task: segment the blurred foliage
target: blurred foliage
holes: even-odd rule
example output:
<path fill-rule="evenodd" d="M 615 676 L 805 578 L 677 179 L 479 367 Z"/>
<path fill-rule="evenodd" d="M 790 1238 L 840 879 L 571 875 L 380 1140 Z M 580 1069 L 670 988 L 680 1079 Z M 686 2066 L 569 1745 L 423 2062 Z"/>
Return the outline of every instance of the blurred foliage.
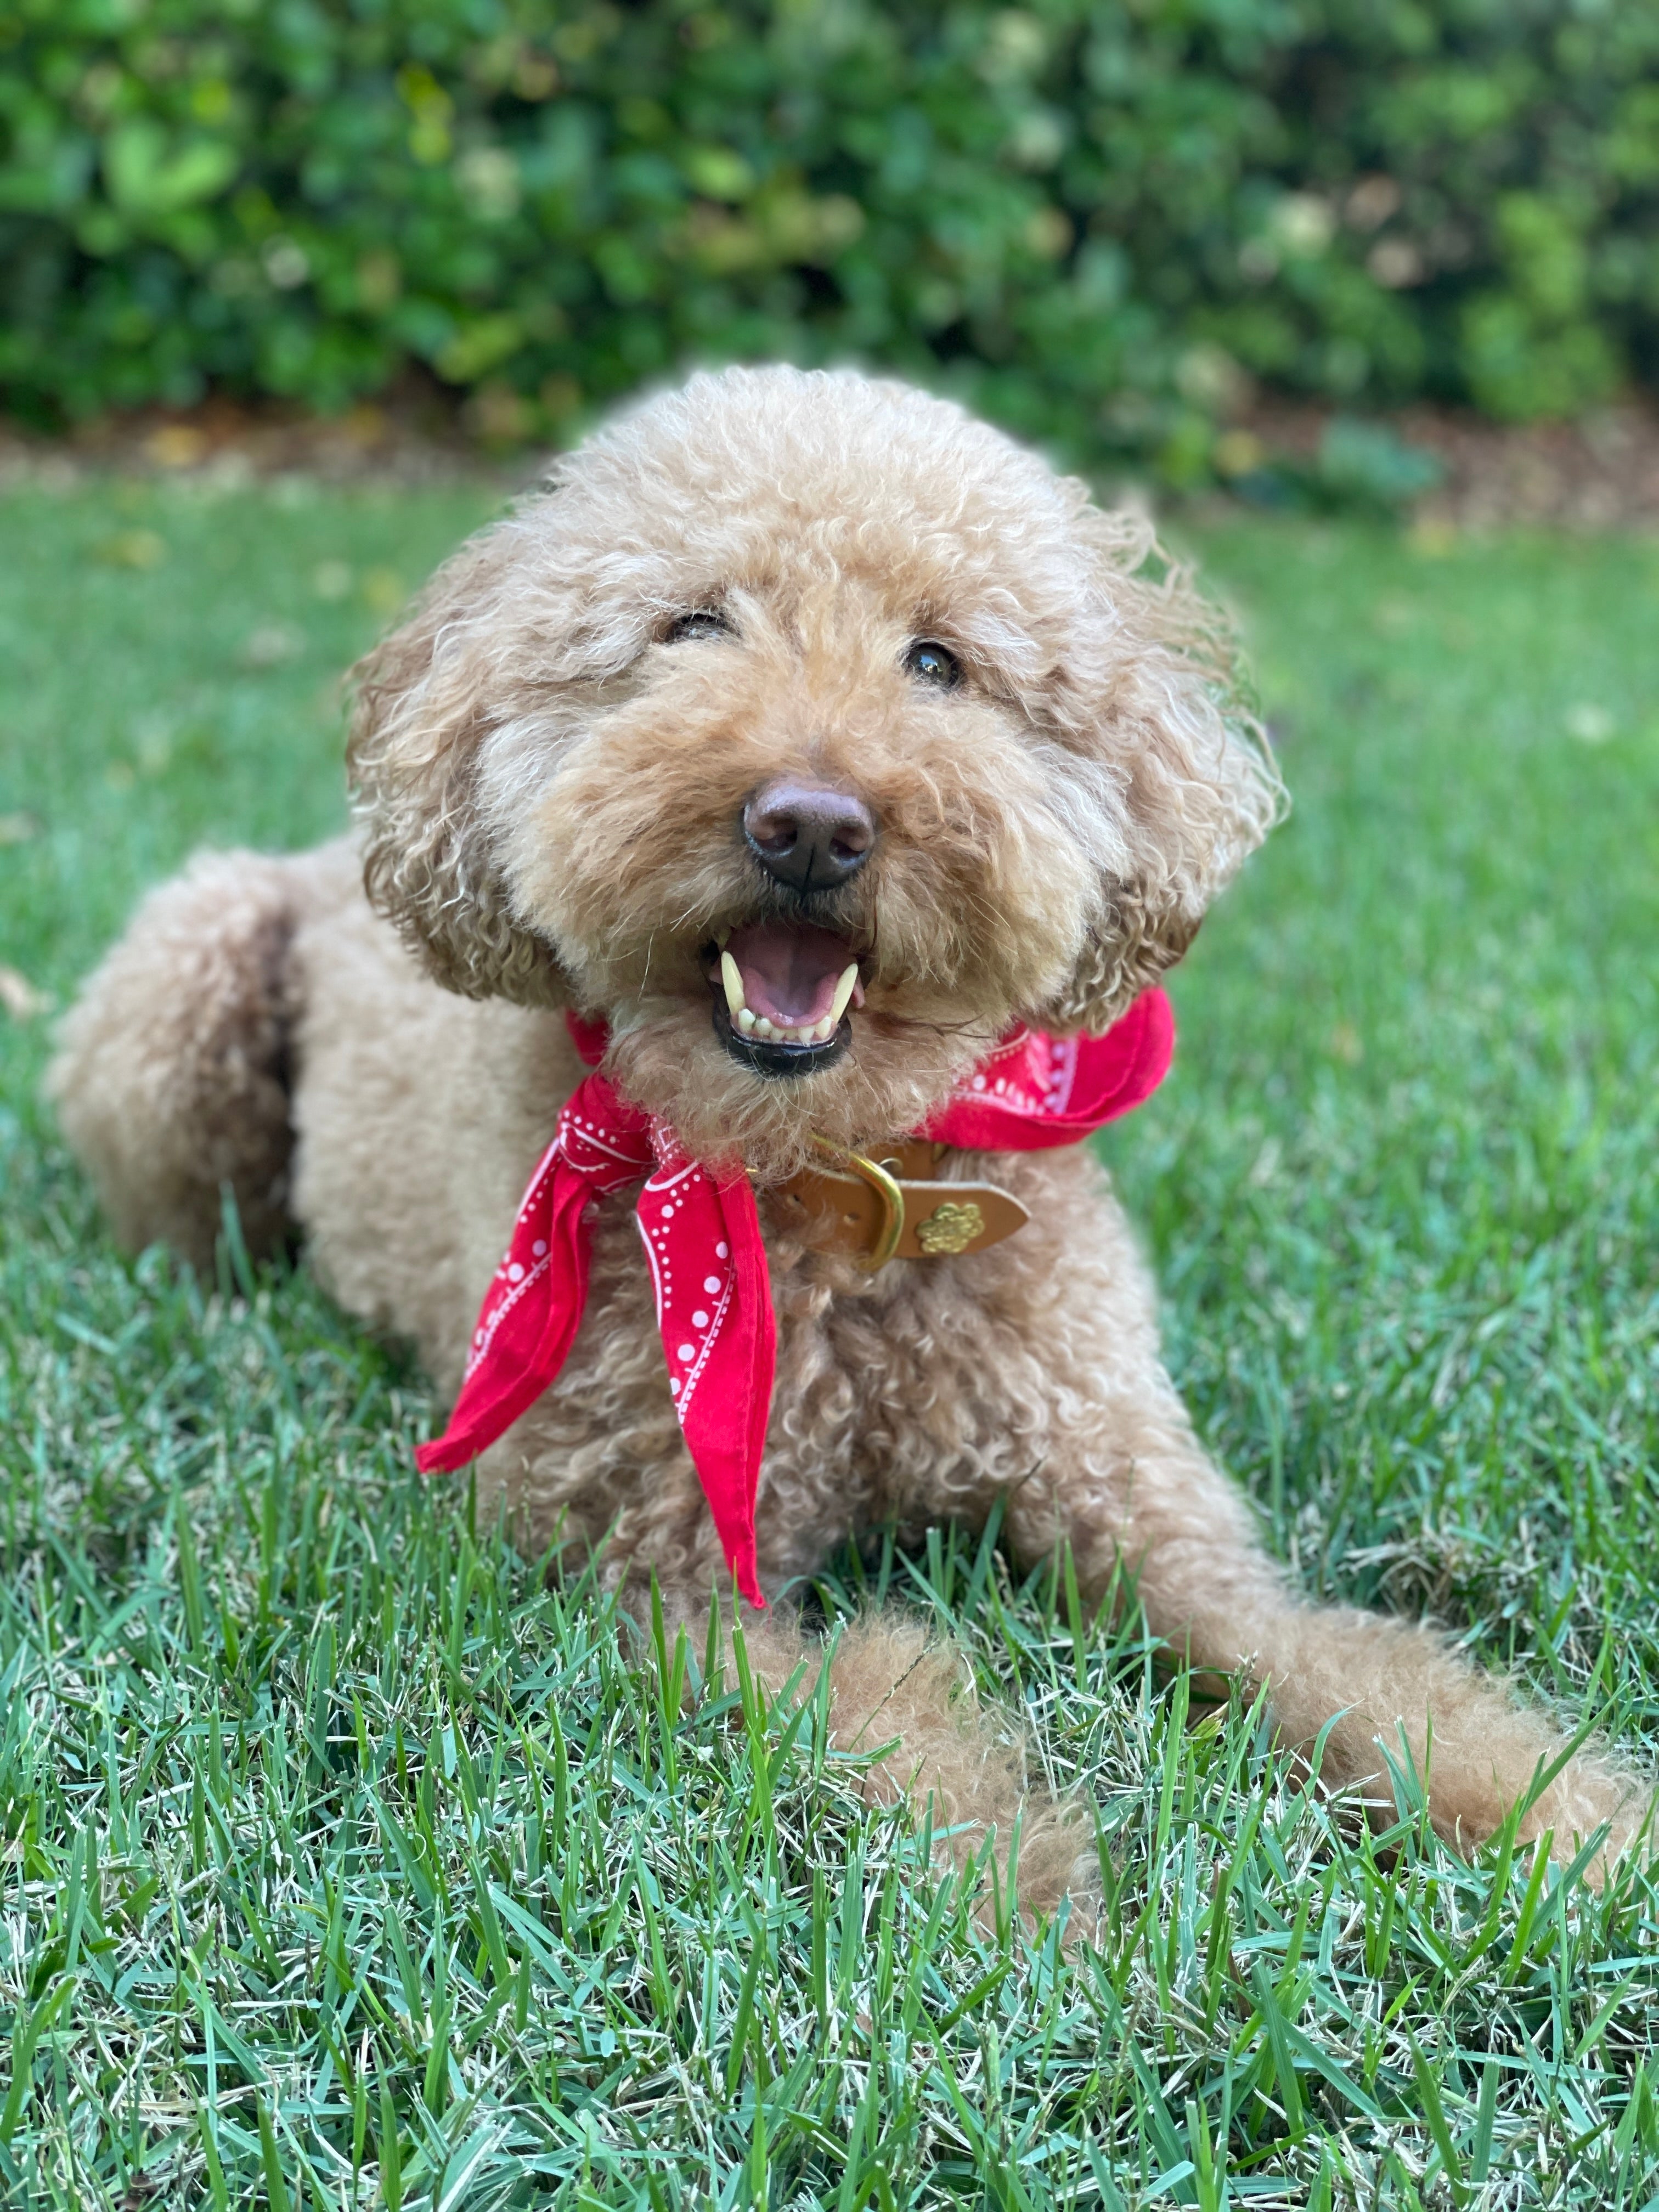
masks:
<path fill-rule="evenodd" d="M 0 386 L 13 410 L 48 422 L 137 403 L 189 404 L 210 383 L 336 410 L 382 389 L 410 362 L 459 391 L 485 437 L 565 435 L 592 404 L 700 357 L 860 357 L 946 385 L 1006 422 L 1089 456 L 1135 454 L 1176 483 L 1228 474 L 1228 428 L 1259 380 L 1361 410 L 1432 395 L 1513 418 L 1583 410 L 1659 366 L 1659 0 L 1041 0 L 1017 10 L 970 0 L 0 0 Z"/>

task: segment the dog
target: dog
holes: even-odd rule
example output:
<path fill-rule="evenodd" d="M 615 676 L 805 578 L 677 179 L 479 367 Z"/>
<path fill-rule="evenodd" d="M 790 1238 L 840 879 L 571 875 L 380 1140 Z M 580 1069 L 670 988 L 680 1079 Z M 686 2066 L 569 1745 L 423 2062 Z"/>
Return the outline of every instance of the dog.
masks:
<path fill-rule="evenodd" d="M 655 1581 L 672 1620 L 693 1620 L 738 1579 L 752 1663 L 775 1687 L 814 1650 L 775 1600 L 870 1528 L 1002 1519 L 1018 1565 L 1069 1550 L 1085 1602 L 1132 1583 L 1152 1631 L 1181 1657 L 1265 1691 L 1282 1741 L 1306 1753 L 1322 1733 L 1325 1782 L 1389 1803 L 1389 1764 L 1416 1766 L 1439 1833 L 1467 1849 L 1528 1797 L 1520 1832 L 1626 1849 L 1646 1815 L 1647 1786 L 1604 1757 L 1565 1750 L 1553 1726 L 1419 1626 L 1303 1601 L 1262 1547 L 1243 1497 L 1206 1455 L 1160 1361 L 1154 1287 L 1103 1170 L 1054 1099 L 1093 1068 L 1095 1121 L 1145 1091 L 1169 1054 L 1159 981 L 1282 808 L 1280 781 L 1242 698 L 1230 634 L 1149 530 L 957 407 L 894 382 L 779 368 L 705 374 L 623 416 L 556 465 L 544 489 L 460 548 L 357 672 L 349 751 L 357 835 L 297 857 L 207 854 L 150 896 L 67 1016 L 48 1088 L 120 1240 L 210 1261 L 228 1188 L 254 1251 L 299 1235 L 321 1280 L 354 1316 L 407 1340 L 459 1413 L 439 1464 L 477 1460 L 480 1503 L 503 1500 L 531 1541 L 591 1547 L 636 1612 Z M 957 1692 L 958 1666 L 901 1617 L 877 1615 L 834 1641 L 828 1691 L 836 1741 L 872 1748 L 870 1790 L 933 1802 L 962 1850 L 1012 1826 L 1024 1790 L 1018 1738 Z M 1081 1882 L 1077 1809 L 1032 1802 L 1024 1809 L 1021 1901 L 1045 1911 Z M 1025 1078 L 1024 1121 L 994 1116 Z"/>

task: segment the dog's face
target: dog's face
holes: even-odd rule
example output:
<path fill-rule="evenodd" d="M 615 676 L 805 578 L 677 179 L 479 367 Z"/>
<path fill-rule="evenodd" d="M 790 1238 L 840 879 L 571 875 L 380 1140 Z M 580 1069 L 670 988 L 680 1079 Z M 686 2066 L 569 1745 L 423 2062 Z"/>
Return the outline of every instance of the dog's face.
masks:
<path fill-rule="evenodd" d="M 1272 823 L 1278 783 L 1232 698 L 1227 647 L 1179 575 L 1146 579 L 1149 537 L 997 434 L 921 393 L 851 377 L 768 369 L 701 378 L 623 420 L 562 465 L 550 490 L 467 545 L 441 571 L 410 622 L 363 664 L 352 748 L 372 894 L 452 987 L 605 1014 L 618 1080 L 700 1153 L 785 1172 L 816 1132 L 843 1144 L 881 1143 L 915 1127 L 997 1036 L 1022 1018 L 1054 1030 L 1103 1029 L 1187 946 L 1209 898 Z"/>

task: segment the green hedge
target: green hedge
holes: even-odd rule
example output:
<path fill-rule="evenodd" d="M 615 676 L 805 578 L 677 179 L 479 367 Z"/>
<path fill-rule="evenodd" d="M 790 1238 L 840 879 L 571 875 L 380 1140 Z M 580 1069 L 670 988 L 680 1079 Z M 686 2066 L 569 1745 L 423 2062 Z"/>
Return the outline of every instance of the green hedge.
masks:
<path fill-rule="evenodd" d="M 1029 7 L 841 0 L 0 0 L 0 389 L 13 410 L 48 421 L 145 402 L 189 403 L 210 384 L 334 409 L 382 389 L 411 361 L 462 391 L 486 433 L 562 435 L 591 404 L 700 357 L 861 357 L 950 384 L 1008 422 L 1089 455 L 1139 453 L 1179 482 L 1247 461 L 1249 441 L 1224 429 L 1255 379 L 1365 411 L 1428 394 L 1510 417 L 1579 411 L 1659 371 L 1659 0 L 1036 0 Z"/>

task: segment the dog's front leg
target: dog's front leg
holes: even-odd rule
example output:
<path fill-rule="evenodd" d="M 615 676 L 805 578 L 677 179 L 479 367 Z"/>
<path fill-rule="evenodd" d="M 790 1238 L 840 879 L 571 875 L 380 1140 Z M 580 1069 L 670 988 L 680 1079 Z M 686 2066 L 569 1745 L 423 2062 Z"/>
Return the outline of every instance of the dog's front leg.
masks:
<path fill-rule="evenodd" d="M 1017 1717 L 995 1704 L 981 1705 L 963 1655 L 912 1614 L 887 1609 L 843 1620 L 822 1635 L 805 1626 L 787 1604 L 775 1604 L 763 1614 L 741 1606 L 742 1664 L 738 1664 L 729 1580 L 723 1589 L 692 1583 L 659 1591 L 669 1661 L 682 1634 L 698 1667 L 708 1654 L 711 1596 L 719 1616 L 718 1655 L 709 1687 L 730 1693 L 746 1674 L 751 1693 L 767 1706 L 781 1698 L 790 1712 L 824 1694 L 828 1748 L 842 1757 L 841 1771 L 871 1806 L 907 1804 L 915 1820 L 929 1820 L 937 1861 L 964 1870 L 988 1849 L 997 1874 L 977 1878 L 976 1908 L 988 1927 L 1000 1896 L 1006 1900 L 1018 1837 L 1012 1887 L 1024 1915 L 1050 1914 L 1071 1897 L 1074 1932 L 1091 1926 L 1088 1893 L 1098 1882 L 1092 1827 L 1081 1804 L 1026 1789 L 1026 1736 Z M 623 1596 L 647 1646 L 655 1643 L 649 1589 L 629 1584 Z"/>
<path fill-rule="evenodd" d="M 1243 1674 L 1254 1688 L 1266 1686 L 1273 1715 L 1286 1745 L 1307 1751 L 1332 1722 L 1322 1763 L 1324 1778 L 1386 1808 L 1392 1804 L 1387 1760 L 1412 1763 L 1428 1784 L 1431 1820 L 1446 1839 L 1467 1846 L 1488 1836 L 1562 1749 L 1564 1738 L 1542 1715 L 1521 1705 L 1504 1684 L 1462 1659 L 1432 1631 L 1359 1610 L 1310 1605 L 1290 1589 L 1284 1571 L 1262 1548 L 1244 1498 L 1205 1454 L 1174 1389 L 1159 1371 L 1140 1390 L 1090 1406 L 1038 1479 L 1010 1496 L 1010 1527 L 1016 1549 L 1029 1560 L 1069 1542 L 1085 1596 L 1098 1603 L 1121 1562 L 1132 1577 L 1152 1632 L 1192 1664 Z M 1603 1822 L 1609 1824 L 1608 1856 L 1617 1856 L 1639 1831 L 1653 1785 L 1600 1758 L 1577 1754 L 1523 1815 L 1523 1838 L 1553 1829 L 1559 1856 Z"/>

